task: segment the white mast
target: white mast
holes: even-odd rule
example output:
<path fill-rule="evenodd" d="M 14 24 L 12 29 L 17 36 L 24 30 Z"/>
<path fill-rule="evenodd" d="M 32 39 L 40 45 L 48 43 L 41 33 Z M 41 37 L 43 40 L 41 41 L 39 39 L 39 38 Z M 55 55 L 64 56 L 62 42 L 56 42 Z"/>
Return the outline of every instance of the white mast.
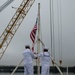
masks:
<path fill-rule="evenodd" d="M 40 38 L 40 3 L 38 3 L 38 34 L 37 39 Z M 40 60 L 38 58 L 37 63 L 38 68 L 37 72 L 38 74 L 36 75 L 40 75 Z M 37 53 L 40 53 L 40 41 L 37 41 Z"/>

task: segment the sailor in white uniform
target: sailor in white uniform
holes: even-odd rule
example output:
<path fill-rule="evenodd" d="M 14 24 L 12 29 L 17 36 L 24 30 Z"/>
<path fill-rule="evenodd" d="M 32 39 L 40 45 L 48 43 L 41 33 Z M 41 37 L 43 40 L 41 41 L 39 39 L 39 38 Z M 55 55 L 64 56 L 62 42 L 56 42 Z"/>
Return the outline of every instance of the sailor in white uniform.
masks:
<path fill-rule="evenodd" d="M 26 44 L 25 49 L 23 53 L 24 61 L 24 75 L 33 75 L 33 61 L 32 61 L 35 57 L 36 59 L 36 55 L 31 51 L 33 50 L 30 50 L 30 47 L 31 46 L 27 45 Z"/>
<path fill-rule="evenodd" d="M 41 64 L 42 66 L 41 75 L 49 75 L 50 65 L 50 53 L 48 52 L 48 48 L 45 47 L 43 50 L 43 52 L 38 54 L 38 57 L 40 57 Z"/>

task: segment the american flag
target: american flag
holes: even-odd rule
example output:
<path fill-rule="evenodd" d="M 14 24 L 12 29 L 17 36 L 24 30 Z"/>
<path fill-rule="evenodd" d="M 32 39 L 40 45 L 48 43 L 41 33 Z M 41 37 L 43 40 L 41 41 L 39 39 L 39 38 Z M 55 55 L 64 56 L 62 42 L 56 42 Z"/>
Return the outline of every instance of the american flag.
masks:
<path fill-rule="evenodd" d="M 36 22 L 30 34 L 30 37 L 34 45 L 35 41 L 36 34 L 37 28 L 37 20 L 36 18 Z M 32 50 L 34 50 L 34 47 L 32 47 Z"/>
<path fill-rule="evenodd" d="M 37 29 L 37 19 L 36 22 L 30 34 L 30 37 L 33 43 L 35 42 L 35 38 Z"/>

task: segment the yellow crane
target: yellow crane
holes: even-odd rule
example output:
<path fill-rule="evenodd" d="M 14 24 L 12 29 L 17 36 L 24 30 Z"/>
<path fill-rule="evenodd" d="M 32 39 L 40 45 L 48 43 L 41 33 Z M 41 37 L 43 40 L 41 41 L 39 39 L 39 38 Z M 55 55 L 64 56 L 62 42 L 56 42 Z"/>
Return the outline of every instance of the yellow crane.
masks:
<path fill-rule="evenodd" d="M 33 4 L 35 0 L 23 0 L 21 4 L 18 8 L 16 12 L 12 18 L 9 23 L 0 37 L 0 59 L 1 59 L 5 52 L 7 48 L 15 34 L 22 22 L 27 14 L 29 10 Z"/>

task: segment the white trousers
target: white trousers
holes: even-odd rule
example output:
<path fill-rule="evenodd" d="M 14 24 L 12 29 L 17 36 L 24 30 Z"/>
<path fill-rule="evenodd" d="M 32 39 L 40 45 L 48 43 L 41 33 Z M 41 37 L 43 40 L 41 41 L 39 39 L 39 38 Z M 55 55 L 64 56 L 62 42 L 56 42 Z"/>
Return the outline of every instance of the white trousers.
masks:
<path fill-rule="evenodd" d="M 31 64 L 26 64 L 24 67 L 24 75 L 33 75 L 33 65 Z"/>
<path fill-rule="evenodd" d="M 49 71 L 50 67 L 46 65 L 44 65 L 42 66 L 41 75 L 49 75 Z"/>

